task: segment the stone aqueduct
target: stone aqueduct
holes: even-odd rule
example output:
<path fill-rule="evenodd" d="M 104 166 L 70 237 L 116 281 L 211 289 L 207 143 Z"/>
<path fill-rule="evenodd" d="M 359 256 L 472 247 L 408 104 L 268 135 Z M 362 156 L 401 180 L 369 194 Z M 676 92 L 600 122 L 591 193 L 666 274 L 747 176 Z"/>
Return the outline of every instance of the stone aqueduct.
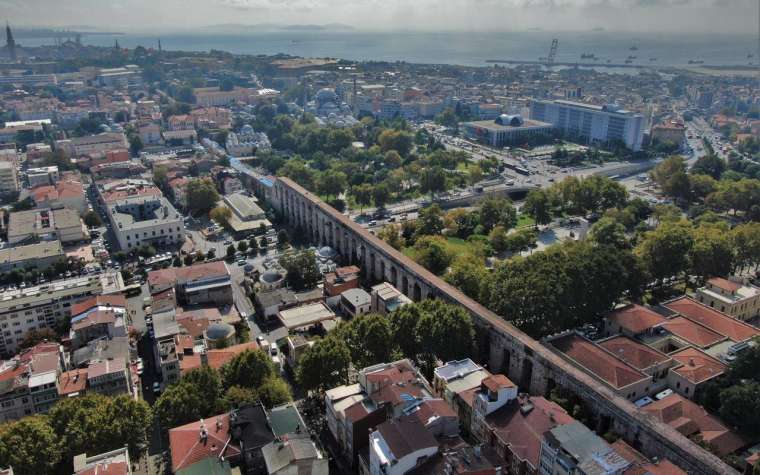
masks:
<path fill-rule="evenodd" d="M 546 395 L 554 387 L 560 387 L 570 391 L 582 398 L 600 422 L 599 430 L 612 429 L 649 457 L 667 458 L 693 474 L 730 474 L 736 472 L 717 457 L 706 451 L 670 427 L 638 409 L 628 401 L 616 395 L 606 387 L 509 323 L 390 246 L 288 178 L 279 178 L 266 191 L 266 198 L 289 224 L 304 230 L 312 242 L 318 245 L 329 245 L 340 253 L 345 262 L 359 265 L 368 277 L 377 281 L 386 280 L 415 301 L 428 298 L 437 298 L 463 306 L 470 312 L 478 329 L 481 363 L 487 363 L 491 371 L 503 373 L 532 394 Z"/>

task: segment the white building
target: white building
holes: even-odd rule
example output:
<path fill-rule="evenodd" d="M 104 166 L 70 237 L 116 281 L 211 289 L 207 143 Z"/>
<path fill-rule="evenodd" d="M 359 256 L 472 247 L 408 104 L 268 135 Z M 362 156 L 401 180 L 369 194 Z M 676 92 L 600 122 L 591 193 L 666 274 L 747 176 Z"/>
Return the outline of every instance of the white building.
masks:
<path fill-rule="evenodd" d="M 381 423 L 369 437 L 369 470 L 371 475 L 402 475 L 421 465 L 438 452 L 438 442 L 418 419 L 403 418 L 398 420 L 392 420 Z"/>
<path fill-rule="evenodd" d="M 57 166 L 46 166 L 48 167 L 31 168 L 27 169 L 26 173 L 29 186 L 31 188 L 38 186 L 55 184 L 59 179 L 59 170 Z"/>
<path fill-rule="evenodd" d="M 83 155 L 104 154 L 109 150 L 126 149 L 129 147 L 126 137 L 122 132 L 116 133 L 102 133 L 97 135 L 60 140 L 56 141 L 55 148 L 64 150 L 70 157 L 78 157 Z"/>
<path fill-rule="evenodd" d="M 171 246 L 183 243 L 185 230 L 182 217 L 164 196 L 133 196 L 111 202 L 106 209 L 113 232 L 122 250 L 127 251 L 144 245 Z"/>
<path fill-rule="evenodd" d="M 70 317 L 72 304 L 87 297 L 103 293 L 103 283 L 100 276 L 87 276 L 55 281 L 37 286 L 27 287 L 23 289 L 9 290 L 0 293 L 0 354 L 7 355 L 14 354 L 18 349 L 18 345 L 26 333 L 30 330 L 56 326 L 63 319 Z"/>
<path fill-rule="evenodd" d="M 245 124 L 238 133 L 231 132 L 228 134 L 226 144 L 227 153 L 236 157 L 249 156 L 255 154 L 256 151 L 267 151 L 271 150 L 271 144 L 266 134 L 262 132 L 255 132 L 252 126 Z"/>
<path fill-rule="evenodd" d="M 561 100 L 548 101 L 544 100 L 532 100 L 530 108 L 530 115 L 532 120 L 550 123 L 566 135 L 584 140 L 587 143 L 608 143 L 614 141 L 620 141 L 633 151 L 639 151 L 642 146 L 644 127 L 644 116 L 640 114 L 625 110 L 614 104 L 599 106 L 583 103 Z"/>
<path fill-rule="evenodd" d="M 746 321 L 760 314 L 760 289 L 751 285 L 747 285 L 723 278 L 712 278 L 707 281 L 704 286 L 697 290 L 696 300 L 708 306 L 741 320 Z"/>
<path fill-rule="evenodd" d="M 53 240 L 60 240 L 62 244 L 75 243 L 89 239 L 89 232 L 80 217 L 78 211 L 66 208 L 59 209 L 36 209 L 25 211 L 14 212 L 10 214 L 7 234 L 8 244 L 16 244 L 39 239 L 44 241 Z"/>

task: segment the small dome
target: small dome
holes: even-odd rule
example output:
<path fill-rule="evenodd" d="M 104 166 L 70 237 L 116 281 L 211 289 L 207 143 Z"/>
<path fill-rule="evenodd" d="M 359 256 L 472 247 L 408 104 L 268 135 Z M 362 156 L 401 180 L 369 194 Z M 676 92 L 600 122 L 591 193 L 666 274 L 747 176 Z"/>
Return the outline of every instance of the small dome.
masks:
<path fill-rule="evenodd" d="M 334 90 L 327 88 L 323 88 L 317 92 L 316 98 L 319 103 L 323 104 L 327 102 L 333 102 L 338 98 Z"/>
<path fill-rule="evenodd" d="M 329 246 L 325 246 L 321 248 L 317 251 L 318 258 L 319 257 L 326 260 L 333 259 L 336 255 L 336 251 L 330 247 Z"/>
<path fill-rule="evenodd" d="M 283 279 L 283 275 L 281 273 L 274 270 L 269 270 L 260 275 L 260 280 L 264 283 L 272 284 L 277 282 Z"/>
<path fill-rule="evenodd" d="M 206 330 L 206 337 L 211 340 L 223 340 L 228 338 L 234 334 L 234 327 L 228 324 L 219 322 L 221 323 L 214 323 L 208 326 Z"/>

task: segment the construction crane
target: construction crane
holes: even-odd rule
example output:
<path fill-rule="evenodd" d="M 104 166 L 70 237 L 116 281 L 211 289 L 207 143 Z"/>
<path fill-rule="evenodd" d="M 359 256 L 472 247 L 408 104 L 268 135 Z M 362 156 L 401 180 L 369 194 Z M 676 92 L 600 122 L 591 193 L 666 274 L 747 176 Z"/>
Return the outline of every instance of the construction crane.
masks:
<path fill-rule="evenodd" d="M 549 54 L 546 62 L 547 67 L 551 67 L 554 63 L 555 60 L 558 47 L 558 39 L 554 38 L 552 41 Z"/>

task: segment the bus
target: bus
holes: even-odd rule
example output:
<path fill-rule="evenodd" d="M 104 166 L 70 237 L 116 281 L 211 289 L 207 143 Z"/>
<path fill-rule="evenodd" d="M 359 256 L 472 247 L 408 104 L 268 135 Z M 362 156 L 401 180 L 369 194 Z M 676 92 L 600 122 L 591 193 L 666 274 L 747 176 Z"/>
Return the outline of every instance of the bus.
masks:
<path fill-rule="evenodd" d="M 135 296 L 140 295 L 142 291 L 142 287 L 139 283 L 135 283 L 127 286 L 122 290 L 123 294 L 127 297 L 131 297 Z"/>

